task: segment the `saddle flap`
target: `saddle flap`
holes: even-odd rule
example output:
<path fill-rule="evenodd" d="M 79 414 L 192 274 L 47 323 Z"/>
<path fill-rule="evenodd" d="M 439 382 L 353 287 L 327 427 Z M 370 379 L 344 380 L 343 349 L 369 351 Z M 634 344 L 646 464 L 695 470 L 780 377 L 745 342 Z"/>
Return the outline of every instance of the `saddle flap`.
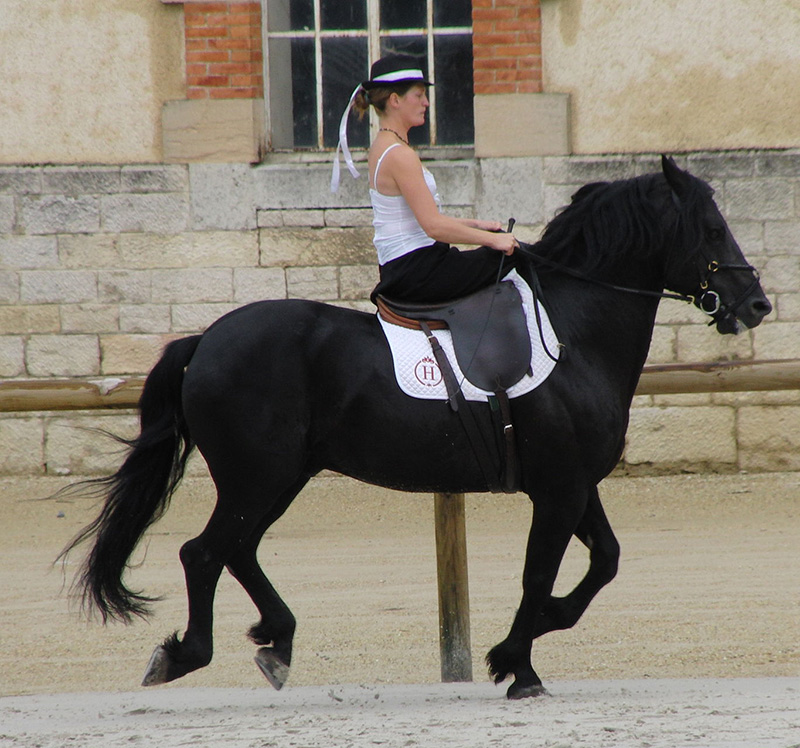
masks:
<path fill-rule="evenodd" d="M 473 296 L 474 304 L 459 305 L 452 310 L 448 322 L 453 337 L 458 363 L 467 378 L 479 388 L 494 392 L 507 389 L 520 381 L 530 368 L 531 354 L 531 343 L 521 297 L 513 282 L 502 282 L 495 287 L 490 287 Z"/>

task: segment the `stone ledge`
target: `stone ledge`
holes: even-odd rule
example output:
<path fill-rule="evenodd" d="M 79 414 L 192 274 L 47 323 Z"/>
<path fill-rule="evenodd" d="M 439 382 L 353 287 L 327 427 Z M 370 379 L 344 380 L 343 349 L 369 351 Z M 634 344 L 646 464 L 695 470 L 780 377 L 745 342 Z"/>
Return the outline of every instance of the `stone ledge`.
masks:
<path fill-rule="evenodd" d="M 345 170 L 338 193 L 331 193 L 330 186 L 332 155 L 326 161 L 309 163 L 284 163 L 262 164 L 251 169 L 252 187 L 252 198 L 258 210 L 369 209 L 370 205 L 366 179 L 366 164 L 357 164 L 362 176 L 353 180 Z M 455 206 L 471 206 L 475 203 L 478 166 L 475 160 L 447 161 L 425 161 L 426 166 L 435 175 L 446 209 Z"/>
<path fill-rule="evenodd" d="M 636 173 L 636 161 L 632 155 L 611 155 L 609 156 L 579 156 L 549 157 L 544 159 L 543 181 L 547 186 L 566 185 L 576 188 L 590 182 L 603 181 L 609 181 L 632 178 Z M 648 173 L 654 169 L 647 168 L 643 173 Z"/>
<path fill-rule="evenodd" d="M 0 193 L 11 193 L 20 195 L 25 194 L 34 194 L 41 193 L 42 189 L 42 167 L 38 166 L 0 166 Z"/>
<path fill-rule="evenodd" d="M 111 167 L 95 166 L 87 167 L 65 166 L 47 166 L 42 173 L 42 192 L 68 195 L 73 196 L 88 194 L 106 194 L 119 192 L 121 187 L 120 167 Z"/>
<path fill-rule="evenodd" d="M 756 165 L 756 174 L 759 176 L 776 177 L 787 177 L 798 178 L 800 175 L 800 150 L 796 149 L 781 151 L 758 151 L 754 152 L 754 157 Z"/>

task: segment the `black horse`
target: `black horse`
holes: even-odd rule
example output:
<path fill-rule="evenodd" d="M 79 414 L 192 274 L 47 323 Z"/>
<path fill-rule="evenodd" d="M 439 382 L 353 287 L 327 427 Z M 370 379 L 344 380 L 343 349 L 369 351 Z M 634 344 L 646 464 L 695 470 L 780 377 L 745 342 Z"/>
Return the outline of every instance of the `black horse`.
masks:
<path fill-rule="evenodd" d="M 255 553 L 266 530 L 282 515 L 311 477 L 325 468 L 388 488 L 420 492 L 486 492 L 488 487 L 457 416 L 445 404 L 408 398 L 395 384 L 388 346 L 375 316 L 309 301 L 281 300 L 251 304 L 222 317 L 203 334 L 171 342 L 148 377 L 139 405 L 141 428 L 118 472 L 98 482 L 105 501 L 101 514 L 63 552 L 92 537 L 94 542 L 77 580 L 85 602 L 107 619 L 147 615 L 150 599 L 128 588 L 123 579 L 130 557 L 148 527 L 164 514 L 194 446 L 202 452 L 218 491 L 217 504 L 203 532 L 181 548 L 189 605 L 188 625 L 182 639 L 175 634 L 156 649 L 145 676 L 145 685 L 171 681 L 208 664 L 212 657 L 212 609 L 217 580 L 225 566 L 253 599 L 262 619 L 248 633 L 259 647 L 255 660 L 276 688 L 284 683 L 291 661 L 295 619 L 261 569 Z M 597 485 L 613 469 L 622 452 L 632 398 L 647 355 L 659 298 L 666 287 L 701 306 L 721 333 L 737 333 L 739 321 L 752 328 L 772 309 L 714 202 L 710 186 L 662 158 L 662 172 L 617 182 L 586 185 L 548 226 L 540 243 L 522 247 L 530 259 L 518 262 L 523 276 L 538 268 L 544 298 L 566 354 L 542 386 L 512 401 L 523 487 L 535 509 L 527 547 L 521 603 L 507 637 L 487 654 L 488 669 L 497 683 L 513 674 L 508 698 L 535 696 L 545 690 L 531 663 L 532 640 L 552 630 L 573 627 L 598 591 L 616 575 L 619 547 L 600 502 Z M 573 534 L 590 550 L 590 568 L 574 590 L 564 597 L 551 596 L 560 563 Z M 476 419 L 489 425 L 488 405 L 473 404 Z"/>

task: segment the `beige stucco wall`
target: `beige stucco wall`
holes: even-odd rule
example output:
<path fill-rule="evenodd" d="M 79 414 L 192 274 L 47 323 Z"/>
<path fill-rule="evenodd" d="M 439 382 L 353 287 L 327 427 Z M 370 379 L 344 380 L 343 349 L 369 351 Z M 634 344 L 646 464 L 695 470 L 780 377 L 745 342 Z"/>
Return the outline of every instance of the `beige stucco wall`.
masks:
<path fill-rule="evenodd" d="M 0 13 L 0 163 L 103 163 L 152 162 L 161 160 L 161 105 L 166 100 L 184 97 L 182 6 L 161 4 L 160 0 L 1 0 Z"/>
<path fill-rule="evenodd" d="M 546 94 L 570 94 L 568 141 L 574 154 L 796 147 L 800 142 L 800 4 L 795 0 L 608 0 L 542 0 L 544 85 Z M 184 98 L 182 6 L 154 0 L 1 0 L 0 13 L 0 163 L 142 163 L 162 160 L 161 108 L 164 101 Z"/>
<path fill-rule="evenodd" d="M 571 94 L 571 142 L 573 153 L 590 153 L 796 147 L 800 142 L 800 3 L 795 0 L 605 0 L 542 0 L 544 91 Z"/>

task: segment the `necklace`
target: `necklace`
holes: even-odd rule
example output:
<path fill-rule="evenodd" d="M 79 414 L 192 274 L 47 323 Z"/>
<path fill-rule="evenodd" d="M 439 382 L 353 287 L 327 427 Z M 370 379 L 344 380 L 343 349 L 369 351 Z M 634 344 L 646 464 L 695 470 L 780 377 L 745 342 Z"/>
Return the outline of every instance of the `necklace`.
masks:
<path fill-rule="evenodd" d="M 384 131 L 393 133 L 396 137 L 398 137 L 401 141 L 407 145 L 409 145 L 409 141 L 394 130 L 390 128 L 379 128 L 379 131 Z"/>

